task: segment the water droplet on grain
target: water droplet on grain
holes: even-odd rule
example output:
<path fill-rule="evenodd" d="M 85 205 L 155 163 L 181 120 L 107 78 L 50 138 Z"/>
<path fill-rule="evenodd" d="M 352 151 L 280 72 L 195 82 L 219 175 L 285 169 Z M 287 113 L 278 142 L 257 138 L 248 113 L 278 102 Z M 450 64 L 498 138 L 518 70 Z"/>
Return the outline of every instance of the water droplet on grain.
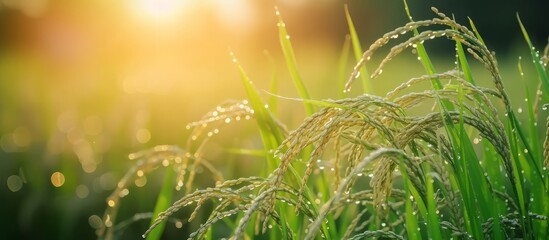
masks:
<path fill-rule="evenodd" d="M 474 144 L 478 144 L 480 142 L 479 138 L 474 138 L 473 141 Z"/>

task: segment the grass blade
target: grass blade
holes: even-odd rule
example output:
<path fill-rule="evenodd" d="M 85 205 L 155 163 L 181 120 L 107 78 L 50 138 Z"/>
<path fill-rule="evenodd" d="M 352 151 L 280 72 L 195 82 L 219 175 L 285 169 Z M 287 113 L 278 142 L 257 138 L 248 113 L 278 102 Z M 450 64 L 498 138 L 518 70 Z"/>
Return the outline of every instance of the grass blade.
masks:
<path fill-rule="evenodd" d="M 278 88 L 278 74 L 275 61 L 268 51 L 265 51 L 265 55 L 267 56 L 271 63 L 273 69 L 270 83 L 269 92 L 276 93 Z M 268 99 L 268 105 L 270 109 L 271 112 L 275 113 L 277 112 L 278 98 L 277 98 L 273 96 Z"/>
<path fill-rule="evenodd" d="M 344 5 L 345 13 L 351 38 L 351 44 L 352 42 L 354 56 L 356 61 L 359 61 L 362 57 L 363 52 L 361 44 L 357 33 L 353 22 L 349 12 L 348 5 L 346 4 Z M 371 88 L 369 82 L 369 75 L 367 71 L 365 66 L 362 66 L 360 70 L 360 77 L 362 81 L 363 88 L 363 92 L 368 94 L 371 90 Z"/>
<path fill-rule="evenodd" d="M 278 18 L 279 39 L 285 58 L 286 63 L 290 72 L 292 79 L 300 97 L 304 99 L 310 99 L 309 93 L 306 88 L 298 71 L 295 56 L 288 32 L 278 9 L 276 7 L 276 14 Z M 312 115 L 315 111 L 314 107 L 308 103 L 304 103 L 305 110 L 308 115 Z"/>
<path fill-rule="evenodd" d="M 345 84 L 347 79 L 347 73 L 346 69 L 348 62 L 349 55 L 350 53 L 351 39 L 350 35 L 346 35 L 345 38 L 342 50 L 340 55 L 338 67 L 339 77 L 338 87 L 338 91 L 337 95 L 340 99 L 344 97 Z"/>
<path fill-rule="evenodd" d="M 542 62 L 539 56 L 539 52 L 536 52 L 535 48 L 532 43 L 526 30 L 523 24 L 520 19 L 520 17 L 517 12 L 517 19 L 522 32 L 527 43 L 531 54 L 536 71 L 544 88 L 543 95 L 546 100 L 549 100 L 549 79 Z"/>
<path fill-rule="evenodd" d="M 269 172 L 274 170 L 277 165 L 274 158 L 270 152 L 275 150 L 284 138 L 284 135 L 282 131 L 279 127 L 271 113 L 265 106 L 265 105 L 253 83 L 249 78 L 243 68 L 238 62 L 233 53 L 231 53 L 232 60 L 237 66 L 239 70 L 243 84 L 249 99 L 250 104 L 254 110 L 254 114 L 259 128 L 262 141 L 267 155 L 269 166 Z"/>
<path fill-rule="evenodd" d="M 174 185 L 174 172 L 170 169 L 166 169 L 164 180 L 162 185 L 160 193 L 157 199 L 156 204 L 151 222 L 150 224 L 152 225 L 159 215 L 159 214 L 167 209 L 171 206 L 171 202 L 173 193 Z M 163 221 L 163 222 L 156 226 L 151 232 L 147 234 L 146 239 L 149 240 L 156 240 L 160 239 L 165 228 L 167 221 Z"/>

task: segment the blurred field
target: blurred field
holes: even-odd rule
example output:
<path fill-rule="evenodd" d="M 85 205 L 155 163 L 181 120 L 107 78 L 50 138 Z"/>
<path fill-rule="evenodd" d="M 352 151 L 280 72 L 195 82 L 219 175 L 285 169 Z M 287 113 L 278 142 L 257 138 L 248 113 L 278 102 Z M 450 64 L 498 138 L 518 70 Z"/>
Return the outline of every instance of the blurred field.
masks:
<path fill-rule="evenodd" d="M 288 97 L 298 97 L 289 76 L 278 41 L 274 5 L 279 6 L 293 41 L 300 71 L 313 99 L 349 97 L 360 94 L 358 88 L 345 95 L 338 91 L 340 76 L 350 75 L 354 59 L 350 58 L 344 72 L 338 70 L 340 54 L 347 30 L 342 3 L 337 1 L 266 1 L 259 3 L 248 1 L 161 1 L 160 5 L 146 1 L 58 1 L 36 0 L 32 1 L 2 0 L 0 4 L 0 184 L 1 239 L 95 239 L 94 227 L 106 206 L 105 199 L 131 164 L 127 154 L 161 144 L 183 145 L 190 133 L 185 127 L 227 99 L 245 99 L 245 94 L 237 71 L 228 53 L 233 51 L 266 100 L 274 96 L 267 93 L 273 78 L 279 83 L 276 94 Z M 261 144 L 254 121 L 241 120 L 227 124 L 208 146 L 208 156 L 228 178 L 252 175 L 267 164 L 258 158 L 230 153 L 232 148 L 261 149 Z M 495 47 L 505 83 L 518 108 L 524 98 L 520 80 L 516 65 L 520 55 L 528 56 L 514 13 L 525 3 L 515 2 L 516 9 L 501 17 L 511 21 L 512 25 L 505 26 L 504 41 L 499 39 L 502 33 L 488 25 L 476 24 L 489 46 Z M 371 1 L 349 1 L 350 9 L 365 48 L 383 33 L 407 21 L 401 1 L 394 1 L 384 4 Z M 130 195 L 123 200 L 119 219 L 129 218 L 135 213 L 152 211 L 164 170 L 157 170 L 154 174 L 135 183 Z M 372 83 L 373 93 L 382 95 L 403 81 L 424 73 L 414 54 L 406 54 L 384 68 L 385 74 Z M 547 38 L 547 16 L 532 11 L 520 13 L 537 46 L 544 46 Z M 290 129 L 295 128 L 305 117 L 301 103 L 280 98 L 277 108 L 278 117 Z M 451 69 L 454 61 L 452 45 L 428 45 L 439 69 Z M 456 18 L 464 20 L 468 13 L 473 20 L 490 18 L 497 22 L 496 13 L 464 11 L 456 0 L 442 11 L 456 14 Z M 409 1 L 419 19 L 428 15 L 428 7 L 439 2 Z M 149 219 L 132 224 L 127 230 L 128 238 L 140 238 L 142 231 L 148 227 Z M 172 224 L 167 227 L 166 237 L 179 238 L 187 236 L 185 231 L 179 230 Z M 472 65 L 478 79 L 488 75 L 480 65 Z M 535 2 L 531 9 L 548 9 L 546 4 Z M 530 65 L 524 70 L 526 77 L 535 75 Z M 197 185 L 204 187 L 212 183 L 205 180 Z M 489 85 L 488 80 L 478 85 Z"/>

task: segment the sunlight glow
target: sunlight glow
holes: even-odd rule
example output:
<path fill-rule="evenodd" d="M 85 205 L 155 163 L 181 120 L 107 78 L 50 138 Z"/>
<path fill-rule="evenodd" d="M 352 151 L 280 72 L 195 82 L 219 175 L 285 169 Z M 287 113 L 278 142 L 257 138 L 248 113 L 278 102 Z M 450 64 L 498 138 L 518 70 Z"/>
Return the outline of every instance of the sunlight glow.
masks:
<path fill-rule="evenodd" d="M 137 12 L 137 14 L 145 20 L 157 22 L 167 22 L 172 21 L 178 18 L 184 8 L 186 4 L 186 0 L 133 0 L 129 2 L 135 5 L 135 9 Z"/>

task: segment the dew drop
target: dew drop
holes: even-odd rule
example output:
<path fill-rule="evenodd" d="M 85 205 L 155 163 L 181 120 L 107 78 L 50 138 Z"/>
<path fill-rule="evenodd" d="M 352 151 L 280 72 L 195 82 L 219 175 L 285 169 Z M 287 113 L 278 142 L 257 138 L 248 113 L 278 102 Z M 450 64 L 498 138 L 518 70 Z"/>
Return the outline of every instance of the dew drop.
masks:
<path fill-rule="evenodd" d="M 518 113 L 522 113 L 523 109 L 522 111 L 522 108 L 518 108 L 517 111 Z"/>

